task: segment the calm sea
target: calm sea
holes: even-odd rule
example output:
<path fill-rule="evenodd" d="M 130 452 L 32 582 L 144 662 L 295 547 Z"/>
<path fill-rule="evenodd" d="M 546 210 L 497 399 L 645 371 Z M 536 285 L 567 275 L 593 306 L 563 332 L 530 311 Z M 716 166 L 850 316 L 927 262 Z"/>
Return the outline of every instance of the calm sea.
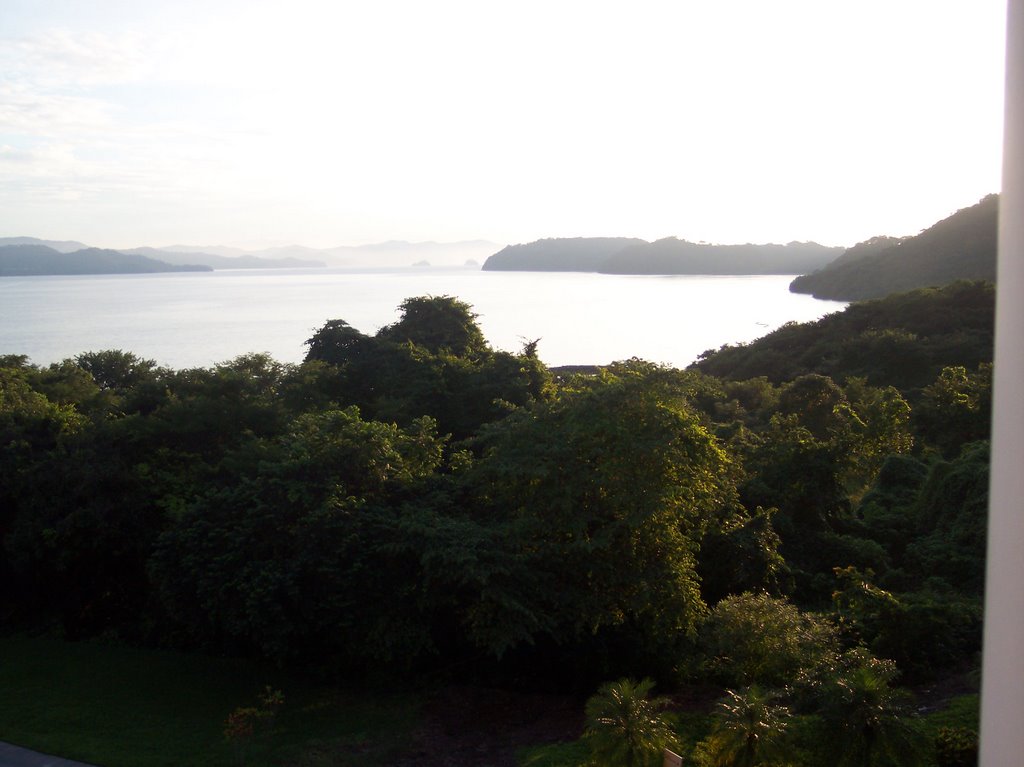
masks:
<path fill-rule="evenodd" d="M 397 306 L 404 298 L 422 295 L 453 295 L 473 305 L 485 335 L 494 348 L 518 352 L 526 341 L 540 338 L 538 354 L 547 365 L 602 364 L 634 356 L 683 368 L 705 350 L 725 344 L 750 341 L 789 321 L 806 322 L 843 308 L 845 304 L 788 293 L 789 276 L 629 276 L 568 273 L 485 272 L 466 268 L 408 268 L 383 271 L 332 269 L 246 270 L 148 275 L 0 277 L 0 354 L 26 354 L 36 364 L 47 364 L 87 351 L 122 349 L 176 368 L 214 365 L 246 352 L 267 352 L 281 362 L 300 362 L 306 350 L 303 344 L 327 319 L 343 319 L 369 335 L 397 319 Z"/>

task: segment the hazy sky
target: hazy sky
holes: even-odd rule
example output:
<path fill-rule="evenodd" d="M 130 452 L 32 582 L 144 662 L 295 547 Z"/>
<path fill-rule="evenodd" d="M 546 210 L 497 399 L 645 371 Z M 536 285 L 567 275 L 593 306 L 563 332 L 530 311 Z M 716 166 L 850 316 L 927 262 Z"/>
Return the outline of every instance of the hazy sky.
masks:
<path fill-rule="evenodd" d="M 0 236 L 27 235 L 117 247 L 172 244 L 355 244 L 391 239 L 447 241 L 482 238 L 505 244 L 553 236 L 672 236 L 720 242 L 813 240 L 848 245 L 876 234 L 910 235 L 999 188 L 1005 11 L 1004 0 L 666 0 L 659 2 L 428 0 L 282 1 L 0 0 Z"/>

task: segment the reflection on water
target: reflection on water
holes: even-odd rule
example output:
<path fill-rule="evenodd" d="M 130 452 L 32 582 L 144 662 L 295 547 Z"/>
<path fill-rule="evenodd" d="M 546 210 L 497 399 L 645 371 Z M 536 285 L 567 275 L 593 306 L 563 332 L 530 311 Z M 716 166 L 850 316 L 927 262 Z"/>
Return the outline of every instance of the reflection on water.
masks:
<path fill-rule="evenodd" d="M 811 321 L 846 305 L 788 293 L 789 276 L 630 276 L 566 273 L 487 272 L 456 268 L 376 271 L 332 269 L 259 270 L 167 274 L 0 278 L 0 354 L 27 354 L 36 364 L 47 364 L 85 351 L 124 349 L 173 367 L 208 366 L 250 351 L 268 352 L 281 362 L 299 362 L 305 354 L 304 341 L 328 319 L 343 319 L 368 334 L 397 319 L 396 307 L 405 298 L 418 295 L 454 295 L 474 306 L 486 337 L 495 348 L 518 352 L 525 341 L 541 338 L 537 353 L 547 365 L 600 364 L 635 356 L 684 368 L 706 349 L 755 339 L 789 321 Z"/>

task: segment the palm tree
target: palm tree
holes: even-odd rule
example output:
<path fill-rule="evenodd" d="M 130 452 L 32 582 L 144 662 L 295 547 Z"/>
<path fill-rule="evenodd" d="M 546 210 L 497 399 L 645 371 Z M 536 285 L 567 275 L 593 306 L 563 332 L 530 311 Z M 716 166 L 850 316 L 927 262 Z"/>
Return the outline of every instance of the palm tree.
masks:
<path fill-rule="evenodd" d="M 674 733 L 659 711 L 668 703 L 666 698 L 649 699 L 649 694 L 655 683 L 649 679 L 640 680 L 622 679 L 604 685 L 587 701 L 585 709 L 587 720 L 585 736 L 589 743 L 593 757 L 593 763 L 598 767 L 642 767 L 659 758 L 663 749 L 674 740 Z"/>
<path fill-rule="evenodd" d="M 784 739 L 790 713 L 787 707 L 775 704 L 776 693 L 754 685 L 738 692 L 727 689 L 726 696 L 718 704 L 714 713 L 714 728 L 705 744 L 711 767 L 753 767 L 759 764 L 783 761 L 786 755 Z"/>
<path fill-rule="evenodd" d="M 842 767 L 876 767 L 889 764 L 905 766 L 920 764 L 923 759 L 923 737 L 907 723 L 911 713 L 908 708 L 905 694 L 890 687 L 889 683 L 894 674 L 893 670 L 881 664 L 859 666 L 842 675 L 823 691 L 821 714 L 835 735 L 836 763 Z"/>

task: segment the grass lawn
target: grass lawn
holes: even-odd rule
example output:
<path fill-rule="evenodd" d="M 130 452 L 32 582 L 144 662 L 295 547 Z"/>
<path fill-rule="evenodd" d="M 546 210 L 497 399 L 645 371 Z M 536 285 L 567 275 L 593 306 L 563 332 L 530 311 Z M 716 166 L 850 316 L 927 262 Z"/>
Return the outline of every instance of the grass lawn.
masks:
<path fill-rule="evenodd" d="M 0 638 L 0 740 L 106 767 L 212 767 L 242 765 L 249 767 L 364 767 L 387 764 L 410 747 L 425 696 L 417 693 L 345 692 L 251 662 L 91 643 L 70 643 L 46 639 Z M 283 692 L 285 701 L 271 729 L 240 747 L 226 741 L 223 733 L 227 715 L 239 707 L 257 706 L 259 695 L 268 685 Z M 517 754 L 523 767 L 577 767 L 589 758 L 587 744 L 578 741 L 523 748 Z M 962 695 L 940 710 L 924 716 L 919 725 L 931 744 L 940 727 L 977 728 L 978 695 Z M 673 712 L 670 716 L 684 756 L 707 733 L 711 719 L 702 712 Z M 812 717 L 799 717 L 792 725 L 799 746 L 808 749 L 822 737 Z"/>
<path fill-rule="evenodd" d="M 301 767 L 380 764 L 408 745 L 421 702 L 416 694 L 343 693 L 249 662 L 87 643 L 69 643 L 48 639 L 0 638 L 0 740 L 106 767 L 208 767 L 235 765 Z M 286 698 L 270 732 L 256 735 L 243 749 L 226 741 L 223 733 L 226 717 L 237 707 L 257 705 L 258 694 L 268 685 L 281 690 Z"/>

